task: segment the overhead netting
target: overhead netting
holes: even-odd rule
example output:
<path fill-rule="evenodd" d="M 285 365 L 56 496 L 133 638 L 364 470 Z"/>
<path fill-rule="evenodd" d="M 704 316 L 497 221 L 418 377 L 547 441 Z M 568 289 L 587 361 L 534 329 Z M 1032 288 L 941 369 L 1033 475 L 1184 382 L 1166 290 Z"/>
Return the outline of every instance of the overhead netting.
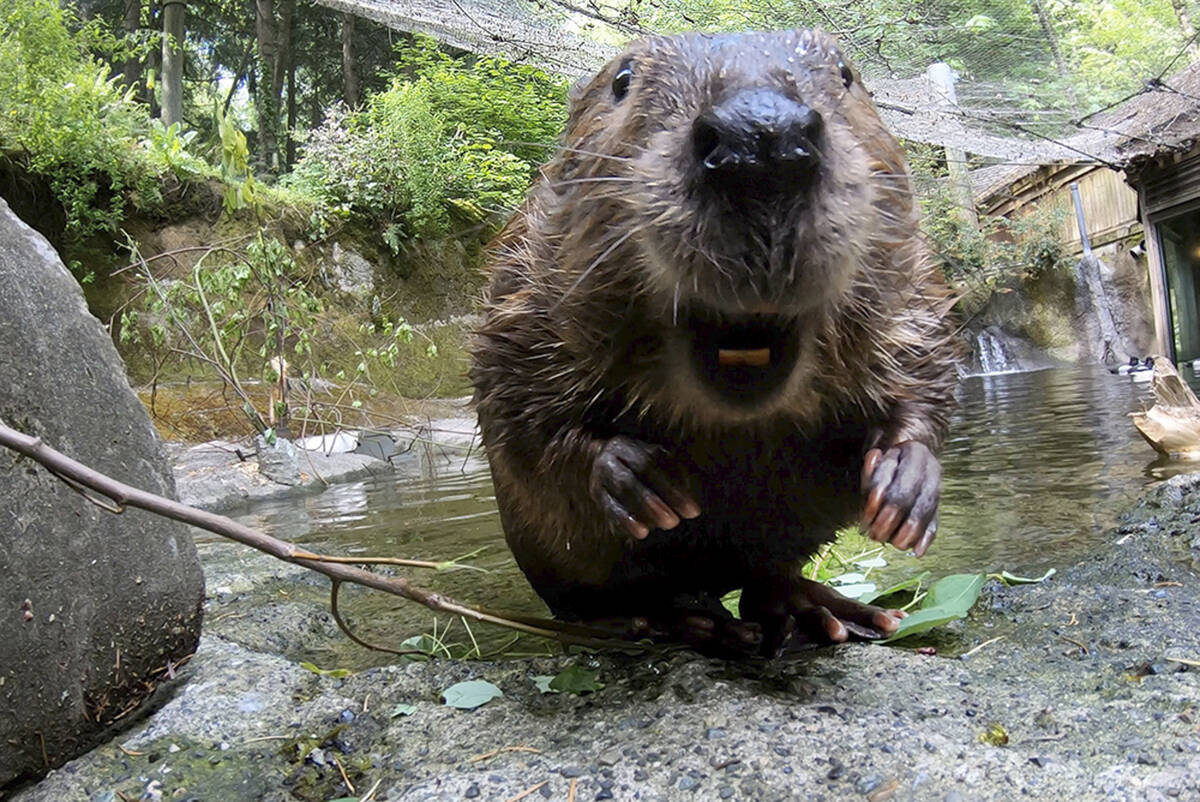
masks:
<path fill-rule="evenodd" d="M 1130 139 L 1154 145 L 1155 130 L 1178 122 L 1172 115 L 1200 90 L 1183 71 L 1197 51 L 1190 20 L 1169 2 L 1147 3 L 1122 0 L 1050 4 L 1056 0 L 1016 0 L 972 4 L 963 0 L 787 0 L 746 0 L 738 4 L 706 0 L 390 0 L 317 0 L 320 4 L 406 31 L 421 32 L 460 49 L 534 64 L 572 78 L 593 72 L 628 40 L 651 32 L 819 27 L 835 34 L 861 71 L 887 123 L 898 136 L 911 141 L 961 150 L 1001 171 L 1004 167 L 1062 162 L 1093 162 L 1117 166 Z M 930 63 L 947 62 L 956 74 L 955 100 L 926 76 Z"/>

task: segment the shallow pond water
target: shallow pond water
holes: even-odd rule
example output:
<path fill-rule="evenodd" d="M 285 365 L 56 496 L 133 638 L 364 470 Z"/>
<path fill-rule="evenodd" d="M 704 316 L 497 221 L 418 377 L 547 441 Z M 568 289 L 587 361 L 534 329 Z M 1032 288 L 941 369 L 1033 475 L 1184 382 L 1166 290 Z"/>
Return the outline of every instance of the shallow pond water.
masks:
<path fill-rule="evenodd" d="M 928 568 L 936 576 L 956 572 L 997 571 L 1031 574 L 1076 562 L 1095 549 L 1107 547 L 1105 532 L 1158 473 L 1150 469 L 1155 454 L 1137 435 L 1127 414 L 1151 403 L 1150 385 L 1111 375 L 1099 368 L 1066 368 L 1030 373 L 968 377 L 960 385 L 960 406 L 943 453 L 944 483 L 939 536 L 929 554 L 921 560 L 888 550 L 884 579 L 906 576 Z M 428 479 L 399 479 L 391 474 L 333 487 L 319 495 L 260 503 L 237 518 L 321 552 L 446 560 L 484 549 L 468 562 L 489 571 L 409 572 L 414 581 L 479 605 L 525 613 L 544 613 L 544 608 L 528 586 L 504 546 L 487 465 L 481 458 L 433 454 Z M 346 606 L 375 640 L 396 643 L 408 636 L 432 630 L 432 613 L 400 600 L 355 591 L 346 595 Z M 502 648 L 511 637 L 504 632 L 475 630 L 484 651 Z M 450 640 L 470 642 L 460 624 Z M 311 583 L 314 597 L 323 592 L 319 581 Z M 212 559 L 216 550 L 204 544 L 201 551 Z M 527 648 L 546 650 L 531 640 Z"/>

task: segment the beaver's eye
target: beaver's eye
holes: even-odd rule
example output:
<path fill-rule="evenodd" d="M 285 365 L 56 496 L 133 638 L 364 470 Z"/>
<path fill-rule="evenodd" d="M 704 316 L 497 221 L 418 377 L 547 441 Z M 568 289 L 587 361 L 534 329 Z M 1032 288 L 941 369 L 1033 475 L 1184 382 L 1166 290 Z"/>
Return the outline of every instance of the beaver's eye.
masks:
<path fill-rule="evenodd" d="M 612 85 L 612 89 L 615 99 L 618 101 L 622 100 L 628 93 L 633 75 L 632 63 L 629 61 L 624 61 L 621 65 L 613 79 Z"/>
<path fill-rule="evenodd" d="M 845 86 L 848 90 L 853 85 L 854 81 L 854 77 L 852 69 L 843 60 L 839 59 L 837 63 L 837 68 Z"/>

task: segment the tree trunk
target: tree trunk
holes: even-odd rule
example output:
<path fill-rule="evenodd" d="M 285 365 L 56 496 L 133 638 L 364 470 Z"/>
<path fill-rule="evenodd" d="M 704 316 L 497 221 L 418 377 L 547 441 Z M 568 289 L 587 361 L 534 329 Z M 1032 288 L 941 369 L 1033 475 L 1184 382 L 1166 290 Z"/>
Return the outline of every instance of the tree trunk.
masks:
<path fill-rule="evenodd" d="M 279 15 L 277 31 L 278 48 L 276 57 L 274 90 L 278 105 L 283 111 L 283 91 L 286 83 L 289 94 L 287 106 L 287 116 L 282 127 L 281 135 L 282 139 L 281 155 L 285 165 L 290 165 L 295 152 L 291 136 L 291 131 L 294 115 L 291 94 L 294 83 L 294 58 L 293 25 L 295 16 L 296 0 L 279 0 Z"/>
<path fill-rule="evenodd" d="M 286 164 L 289 171 L 296 161 L 296 145 L 294 134 L 297 123 L 296 82 L 296 61 L 294 47 L 289 54 L 287 69 L 287 125 Z"/>
<path fill-rule="evenodd" d="M 144 98 L 149 107 L 151 117 L 159 117 L 161 112 L 156 93 L 156 83 L 160 80 L 162 52 L 161 48 L 151 48 L 148 53 L 145 73 L 146 77 L 146 84 L 144 94 Z M 156 27 L 152 23 L 151 28 Z"/>
<path fill-rule="evenodd" d="M 141 0 L 124 0 L 124 29 L 127 39 L 131 42 L 135 39 L 141 24 L 142 5 Z M 139 57 L 131 55 L 123 63 L 123 79 L 126 86 L 131 87 L 141 82 L 142 76 L 142 65 Z"/>
<path fill-rule="evenodd" d="M 1068 75 L 1066 62 L 1063 56 L 1058 37 L 1053 27 L 1051 18 L 1045 7 L 1043 0 L 1029 0 L 1051 50 L 1055 65 L 1060 75 Z"/>
<path fill-rule="evenodd" d="M 278 50 L 273 0 L 255 0 L 256 16 L 256 32 L 258 44 L 260 69 L 259 73 L 261 80 L 256 83 L 255 97 L 258 120 L 260 157 L 269 169 L 277 172 L 279 165 L 279 143 L 278 139 L 279 111 L 278 95 L 273 90 L 276 83 L 276 67 Z"/>
<path fill-rule="evenodd" d="M 1192 22 L 1185 0 L 1170 0 L 1181 30 L 1187 42 L 1187 51 L 1190 57 L 1194 59 L 1200 50 L 1196 40 L 1196 30 Z"/>
<path fill-rule="evenodd" d="M 354 49 L 354 35 L 355 17 L 349 14 L 343 14 L 341 29 L 343 80 L 343 98 L 347 107 L 352 108 L 358 106 L 359 96 L 359 86 Z"/>
<path fill-rule="evenodd" d="M 163 8 L 162 81 L 162 101 L 163 105 L 161 118 L 164 126 L 182 122 L 182 91 L 184 21 L 186 10 L 186 0 L 167 0 Z"/>
<path fill-rule="evenodd" d="M 263 160 L 272 171 L 279 172 L 281 167 L 283 133 L 281 129 L 282 93 L 292 49 L 292 31 L 296 0 L 279 0 L 277 16 L 274 0 L 255 0 L 256 16 L 256 28 L 262 79 L 258 86 L 257 103 Z"/>

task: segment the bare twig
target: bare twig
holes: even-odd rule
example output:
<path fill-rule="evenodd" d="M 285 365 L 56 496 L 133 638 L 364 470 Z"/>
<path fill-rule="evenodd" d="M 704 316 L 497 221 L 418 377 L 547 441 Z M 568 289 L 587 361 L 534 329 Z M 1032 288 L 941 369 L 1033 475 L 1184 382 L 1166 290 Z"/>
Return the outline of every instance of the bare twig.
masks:
<path fill-rule="evenodd" d="M 332 758 L 339 771 L 344 783 L 351 794 L 356 792 L 355 787 L 349 778 L 340 760 L 339 761 L 335 754 Z"/>
<path fill-rule="evenodd" d="M 327 576 L 336 582 L 348 582 L 372 588 L 417 602 L 435 611 L 493 624 L 562 642 L 600 648 L 612 647 L 639 648 L 635 643 L 613 639 L 608 632 L 580 625 L 533 617 L 515 616 L 467 605 L 447 596 L 415 586 L 403 577 L 387 577 L 362 568 L 313 558 L 319 556 L 218 514 L 190 507 L 181 503 L 125 484 L 76 461 L 43 443 L 39 438 L 23 434 L 0 421 L 0 444 L 38 462 L 63 481 L 84 487 L 113 501 L 117 508 L 136 507 L 173 520 L 189 524 L 251 547 L 284 561 L 303 566 Z"/>
<path fill-rule="evenodd" d="M 961 655 L 961 659 L 965 659 L 969 657 L 991 644 L 1004 639 L 1004 635 L 992 638 L 981 643 Z"/>
<path fill-rule="evenodd" d="M 513 752 L 515 751 L 542 754 L 541 750 L 532 747 L 524 746 L 508 746 L 495 749 L 494 750 L 471 757 L 468 762 L 477 762 L 490 759 L 506 752 Z"/>
<path fill-rule="evenodd" d="M 342 632 L 355 643 L 368 649 L 388 653 L 399 656 L 418 655 L 429 657 L 425 651 L 418 649 L 412 649 L 398 650 L 368 642 L 357 636 L 348 626 L 340 614 L 338 603 L 339 590 L 342 584 L 341 580 L 333 580 L 331 588 L 330 605 L 332 615 Z"/>
<path fill-rule="evenodd" d="M 506 802 L 518 802 L 540 789 L 547 784 L 550 780 L 545 780 L 524 790 L 516 795 L 509 798 Z"/>

